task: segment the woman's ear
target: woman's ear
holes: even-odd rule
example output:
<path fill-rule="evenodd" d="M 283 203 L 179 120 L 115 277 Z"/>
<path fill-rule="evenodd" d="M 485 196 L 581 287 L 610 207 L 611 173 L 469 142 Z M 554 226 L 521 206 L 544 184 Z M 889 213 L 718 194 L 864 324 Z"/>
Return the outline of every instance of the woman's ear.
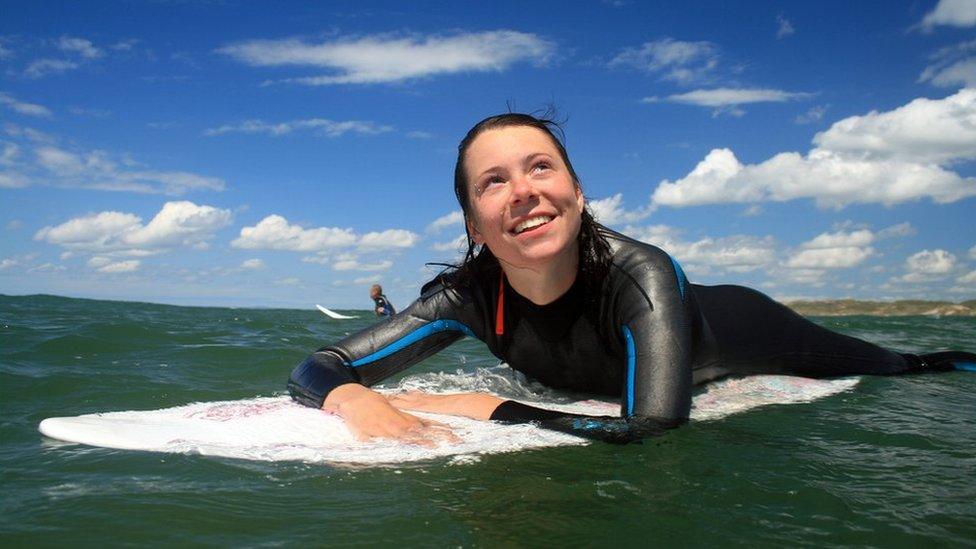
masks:
<path fill-rule="evenodd" d="M 579 185 L 576 185 L 575 188 L 576 195 L 578 208 L 579 212 L 582 213 L 585 207 L 585 198 Z"/>
<path fill-rule="evenodd" d="M 468 233 L 472 239 L 476 244 L 480 245 L 484 244 L 484 239 L 482 234 L 478 231 L 473 222 L 466 218 L 465 221 Z"/>

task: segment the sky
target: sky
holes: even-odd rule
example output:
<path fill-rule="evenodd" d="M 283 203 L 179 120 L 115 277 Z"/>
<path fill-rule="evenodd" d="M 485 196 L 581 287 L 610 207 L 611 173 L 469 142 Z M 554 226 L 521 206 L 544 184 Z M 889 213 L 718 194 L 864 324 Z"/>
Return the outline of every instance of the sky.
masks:
<path fill-rule="evenodd" d="M 413 2 L 346 2 L 168 1 L 0 2 L 0 292 L 222 306 L 370 308 L 368 286 L 377 281 L 401 309 L 441 267 L 424 265 L 457 261 L 464 228 L 451 185 L 458 141 L 479 119 L 510 110 L 536 113 L 555 106 L 589 205 L 602 223 L 671 252 L 696 284 L 746 284 L 781 300 L 838 298 L 967 300 L 976 293 L 976 0 L 772 2 L 746 1 Z"/>

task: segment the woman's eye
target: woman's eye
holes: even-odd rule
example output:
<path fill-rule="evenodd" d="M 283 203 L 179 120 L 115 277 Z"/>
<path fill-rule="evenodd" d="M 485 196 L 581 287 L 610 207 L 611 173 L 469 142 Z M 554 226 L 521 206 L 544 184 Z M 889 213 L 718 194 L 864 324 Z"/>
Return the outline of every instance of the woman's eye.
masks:
<path fill-rule="evenodd" d="M 547 162 L 539 162 L 533 166 L 533 171 L 538 173 L 539 172 L 543 172 L 551 169 L 551 165 Z"/>

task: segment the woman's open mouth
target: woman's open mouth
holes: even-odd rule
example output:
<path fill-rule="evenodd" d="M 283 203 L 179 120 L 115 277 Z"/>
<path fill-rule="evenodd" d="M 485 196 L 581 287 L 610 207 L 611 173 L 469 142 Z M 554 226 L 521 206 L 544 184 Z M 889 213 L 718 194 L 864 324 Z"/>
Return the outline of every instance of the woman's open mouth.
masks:
<path fill-rule="evenodd" d="M 537 229 L 547 224 L 555 218 L 553 216 L 543 215 L 532 217 L 521 222 L 514 228 L 512 232 L 517 235 Z"/>

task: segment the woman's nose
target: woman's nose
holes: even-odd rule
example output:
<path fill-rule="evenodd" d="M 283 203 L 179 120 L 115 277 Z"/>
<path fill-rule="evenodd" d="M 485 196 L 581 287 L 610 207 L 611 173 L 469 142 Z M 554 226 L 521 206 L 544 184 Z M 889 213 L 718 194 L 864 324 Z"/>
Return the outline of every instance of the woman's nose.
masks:
<path fill-rule="evenodd" d="M 533 184 L 527 176 L 519 175 L 512 179 L 511 184 L 512 184 L 511 203 L 516 204 L 534 197 L 536 196 L 536 191 Z"/>

